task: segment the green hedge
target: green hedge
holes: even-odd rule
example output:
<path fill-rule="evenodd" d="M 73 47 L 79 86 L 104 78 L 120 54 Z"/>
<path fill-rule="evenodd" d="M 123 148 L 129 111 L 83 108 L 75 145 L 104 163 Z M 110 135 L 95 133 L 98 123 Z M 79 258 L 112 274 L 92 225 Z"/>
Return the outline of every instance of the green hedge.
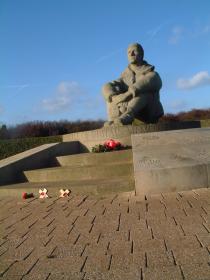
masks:
<path fill-rule="evenodd" d="M 4 140 L 0 140 L 0 160 L 16 154 L 41 145 L 51 143 L 62 142 L 62 136 L 52 136 L 48 137 L 42 137 L 24 138 L 18 139 Z"/>

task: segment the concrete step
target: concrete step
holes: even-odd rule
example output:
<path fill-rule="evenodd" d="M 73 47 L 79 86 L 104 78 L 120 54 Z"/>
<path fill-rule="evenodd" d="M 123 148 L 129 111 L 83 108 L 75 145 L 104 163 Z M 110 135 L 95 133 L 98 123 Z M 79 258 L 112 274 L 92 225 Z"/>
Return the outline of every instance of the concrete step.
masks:
<path fill-rule="evenodd" d="M 62 188 L 66 189 L 66 188 L 70 189 L 72 193 L 85 194 L 92 194 L 102 196 L 114 193 L 134 191 L 134 179 L 129 176 L 122 176 L 118 178 L 101 179 L 89 180 L 74 180 L 51 182 L 41 182 L 35 183 L 29 182 L 17 184 L 2 186 L 0 188 L 0 197 L 9 196 L 20 197 L 21 199 L 22 192 L 33 193 L 35 197 L 40 197 L 38 192 L 40 188 L 47 188 L 49 196 L 58 197 L 59 195 L 59 190 Z"/>
<path fill-rule="evenodd" d="M 24 171 L 25 176 L 29 182 L 48 182 L 57 181 L 80 180 L 101 179 L 105 179 L 109 180 L 111 178 L 117 178 L 121 176 L 129 176 L 133 177 L 133 163 L 126 162 L 124 163 L 119 163 L 107 165 L 83 166 L 70 166 L 58 167 L 38 169 L 36 170 Z"/>
<path fill-rule="evenodd" d="M 80 154 L 63 156 L 59 157 L 56 158 L 60 165 L 63 166 L 82 166 L 104 164 L 109 164 L 113 162 L 117 163 L 124 162 L 132 162 L 132 148 L 128 150 L 116 151 L 112 152 L 98 153 L 84 153 Z"/>

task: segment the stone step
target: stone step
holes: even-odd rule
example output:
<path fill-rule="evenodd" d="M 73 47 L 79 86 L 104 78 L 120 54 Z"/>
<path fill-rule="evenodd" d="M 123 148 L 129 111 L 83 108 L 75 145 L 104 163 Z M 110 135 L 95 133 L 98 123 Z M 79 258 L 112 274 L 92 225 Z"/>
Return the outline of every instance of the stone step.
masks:
<path fill-rule="evenodd" d="M 59 157 L 56 158 L 60 165 L 63 166 L 83 166 L 92 165 L 105 164 L 109 164 L 113 162 L 117 163 L 124 162 L 128 162 L 132 163 L 132 149 L 128 149 L 130 150 L 115 151 L 111 152 L 99 153 L 84 153 L 80 154 L 63 156 Z"/>
<path fill-rule="evenodd" d="M 63 188 L 64 189 L 68 188 L 72 193 L 85 194 L 92 194 L 101 196 L 110 194 L 114 193 L 134 191 L 134 179 L 130 176 L 122 176 L 118 178 L 101 179 L 89 180 L 74 180 L 51 182 L 41 182 L 35 183 L 29 182 L 10 185 L 2 186 L 0 188 L 0 197 L 8 196 L 19 197 L 21 198 L 23 192 L 33 193 L 35 197 L 39 197 L 39 189 L 44 187 L 48 189 L 49 196 L 58 197 L 60 193 L 59 194 L 59 190 Z"/>
<path fill-rule="evenodd" d="M 58 167 L 38 169 L 36 170 L 24 171 L 25 176 L 29 182 L 50 182 L 74 180 L 80 180 L 101 179 L 105 179 L 109 180 L 111 178 L 117 178 L 121 176 L 129 176 L 133 177 L 133 164 L 128 162 L 124 163 L 121 163 L 106 165 L 84 166 L 70 166 Z"/>

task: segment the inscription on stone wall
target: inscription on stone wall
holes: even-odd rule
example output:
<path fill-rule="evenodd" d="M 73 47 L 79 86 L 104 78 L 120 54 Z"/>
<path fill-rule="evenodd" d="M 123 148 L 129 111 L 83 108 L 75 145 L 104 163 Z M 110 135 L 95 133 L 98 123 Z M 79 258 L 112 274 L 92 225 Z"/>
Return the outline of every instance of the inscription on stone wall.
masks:
<path fill-rule="evenodd" d="M 173 155 L 172 153 L 172 158 L 177 160 L 186 161 L 192 161 L 192 157 L 190 157 L 186 155 L 178 153 L 174 153 Z"/>
<path fill-rule="evenodd" d="M 201 160 L 210 158 L 209 157 L 209 153 L 204 149 L 202 149 L 198 151 L 196 155 L 196 159 L 197 158 Z"/>
<path fill-rule="evenodd" d="M 139 161 L 139 167 L 144 168 L 148 168 L 161 167 L 161 161 L 159 159 L 153 158 L 144 158 L 140 160 Z"/>
<path fill-rule="evenodd" d="M 149 135 L 147 136 L 143 136 L 142 139 L 145 140 L 156 140 L 160 139 L 160 137 L 156 135 Z"/>

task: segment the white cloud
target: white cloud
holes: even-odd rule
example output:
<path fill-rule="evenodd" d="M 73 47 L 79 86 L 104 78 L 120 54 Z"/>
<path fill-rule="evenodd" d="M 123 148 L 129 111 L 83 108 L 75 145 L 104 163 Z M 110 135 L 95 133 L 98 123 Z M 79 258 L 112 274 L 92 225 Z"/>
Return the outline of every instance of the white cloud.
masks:
<path fill-rule="evenodd" d="M 105 115 L 105 103 L 103 98 L 101 94 L 96 93 L 95 96 L 93 93 L 82 88 L 79 83 L 72 81 L 63 81 L 58 84 L 54 93 L 48 98 L 43 99 L 39 105 L 34 107 L 34 113 L 43 113 L 54 114 L 59 113 L 68 112 L 69 116 L 72 120 L 75 119 L 95 119 L 101 117 Z"/>
<path fill-rule="evenodd" d="M 172 33 L 169 39 L 169 43 L 172 44 L 177 44 L 180 40 L 181 39 L 184 32 L 184 28 L 179 26 L 175 26 L 172 30 L 171 33 L 172 31 Z"/>
<path fill-rule="evenodd" d="M 66 81 L 62 81 L 57 87 L 56 91 L 54 96 L 50 98 L 42 100 L 42 109 L 50 113 L 55 113 L 63 111 L 68 109 L 75 104 L 76 100 L 78 102 L 80 98 L 83 94 L 83 91 L 77 82 L 71 81 L 73 82 Z"/>
<path fill-rule="evenodd" d="M 173 101 L 172 101 L 169 107 L 174 110 L 179 110 L 177 111 L 182 110 L 183 110 L 187 105 L 186 101 L 182 100 L 175 100 Z"/>
<path fill-rule="evenodd" d="M 168 41 L 169 43 L 170 44 L 174 44 L 172 45 L 179 43 L 180 40 L 184 38 L 193 39 L 194 39 L 201 36 L 205 36 L 209 34 L 210 32 L 210 25 L 208 24 L 206 25 L 200 26 L 196 26 L 192 25 L 190 28 L 186 28 L 181 26 L 174 26 L 171 31 L 171 34 Z"/>
<path fill-rule="evenodd" d="M 185 90 L 189 90 L 206 85 L 210 85 L 210 76 L 207 71 L 201 71 L 194 75 L 193 77 L 186 79 L 181 78 L 177 80 L 177 85 L 178 89 Z"/>

